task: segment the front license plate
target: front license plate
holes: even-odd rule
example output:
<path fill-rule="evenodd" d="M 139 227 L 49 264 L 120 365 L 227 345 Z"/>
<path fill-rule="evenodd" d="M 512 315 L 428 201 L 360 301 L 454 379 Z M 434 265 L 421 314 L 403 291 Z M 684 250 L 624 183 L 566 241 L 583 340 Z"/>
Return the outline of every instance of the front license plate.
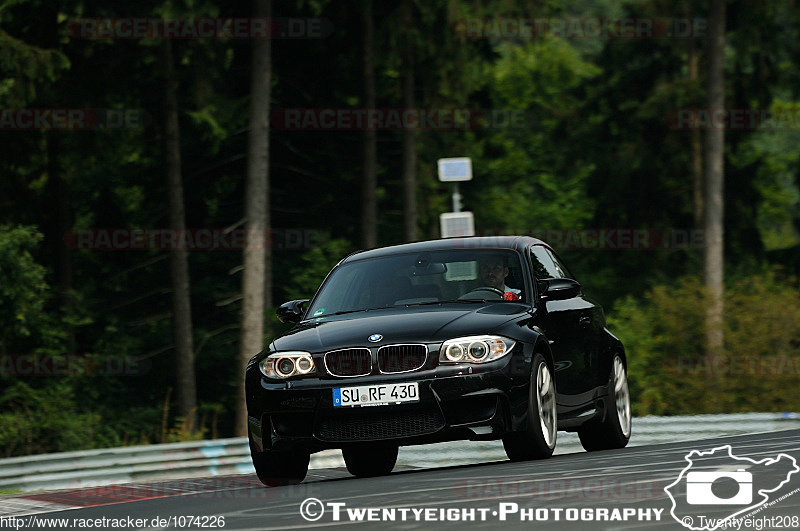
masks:
<path fill-rule="evenodd" d="M 412 402 L 419 402 L 418 382 L 409 382 L 411 383 L 386 384 L 352 387 L 333 388 L 333 403 L 335 407 L 352 406 L 373 406 Z"/>

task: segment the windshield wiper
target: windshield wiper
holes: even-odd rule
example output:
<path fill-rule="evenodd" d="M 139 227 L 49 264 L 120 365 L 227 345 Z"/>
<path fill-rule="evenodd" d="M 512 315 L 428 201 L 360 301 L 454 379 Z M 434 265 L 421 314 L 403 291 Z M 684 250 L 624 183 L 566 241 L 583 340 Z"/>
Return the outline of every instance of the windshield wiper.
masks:
<path fill-rule="evenodd" d="M 354 310 L 338 311 L 333 313 L 321 315 L 317 317 L 332 316 L 341 315 L 354 313 L 361 312 L 369 311 L 371 309 L 356 309 L 358 310 Z"/>
<path fill-rule="evenodd" d="M 404 306 L 412 306 L 433 305 L 437 305 L 451 303 L 476 303 L 497 302 L 501 301 L 482 299 L 455 299 L 453 300 L 432 301 L 426 302 L 415 303 L 399 304 L 395 307 Z"/>
<path fill-rule="evenodd" d="M 325 314 L 317 316 L 318 317 L 332 316 L 348 314 L 360 312 L 365 312 L 373 310 L 382 309 L 380 308 L 365 308 L 363 309 L 345 310 L 332 313 Z"/>

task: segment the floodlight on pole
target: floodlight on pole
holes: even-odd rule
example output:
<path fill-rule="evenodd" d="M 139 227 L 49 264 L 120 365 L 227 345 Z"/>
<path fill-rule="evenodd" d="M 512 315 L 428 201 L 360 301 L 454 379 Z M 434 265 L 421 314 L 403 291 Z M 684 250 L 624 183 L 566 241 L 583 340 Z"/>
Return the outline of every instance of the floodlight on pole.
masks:
<path fill-rule="evenodd" d="M 474 236 L 474 224 L 472 212 L 461 212 L 462 205 L 461 201 L 462 197 L 459 190 L 458 182 L 472 180 L 472 168 L 471 159 L 467 157 L 459 157 L 455 158 L 442 158 L 437 161 L 439 181 L 444 182 L 453 182 L 452 204 L 453 212 L 440 215 L 440 226 L 442 237 L 461 236 Z"/>

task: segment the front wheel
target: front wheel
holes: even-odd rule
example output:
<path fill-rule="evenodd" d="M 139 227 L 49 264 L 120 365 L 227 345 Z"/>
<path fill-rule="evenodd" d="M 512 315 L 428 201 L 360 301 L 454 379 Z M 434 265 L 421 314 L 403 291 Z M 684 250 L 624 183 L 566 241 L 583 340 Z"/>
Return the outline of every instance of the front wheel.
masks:
<path fill-rule="evenodd" d="M 297 484 L 301 483 L 307 474 L 310 460 L 310 454 L 306 452 L 277 452 L 270 450 L 258 452 L 251 441 L 250 447 L 253 464 L 259 480 L 266 486 L 279 486 Z"/>
<path fill-rule="evenodd" d="M 527 420 L 525 427 L 519 432 L 509 434 L 503 437 L 503 446 L 510 461 L 521 461 L 548 458 L 552 455 L 556 444 L 557 434 L 557 419 L 555 382 L 550 368 L 541 354 L 537 353 L 534 357 L 531 376 Z"/>
<path fill-rule="evenodd" d="M 613 391 L 613 408 L 607 408 L 603 420 L 599 423 L 593 423 L 581 428 L 578 433 L 582 446 L 588 451 L 623 448 L 628 444 L 631 433 L 631 413 L 630 398 L 625 367 L 620 356 L 615 355 L 609 380 L 609 389 Z"/>
<path fill-rule="evenodd" d="M 396 463 L 398 452 L 398 446 L 389 444 L 360 444 L 358 445 L 348 446 L 342 449 L 342 454 L 348 471 L 353 475 L 357 477 L 371 477 L 387 475 L 392 471 Z"/>

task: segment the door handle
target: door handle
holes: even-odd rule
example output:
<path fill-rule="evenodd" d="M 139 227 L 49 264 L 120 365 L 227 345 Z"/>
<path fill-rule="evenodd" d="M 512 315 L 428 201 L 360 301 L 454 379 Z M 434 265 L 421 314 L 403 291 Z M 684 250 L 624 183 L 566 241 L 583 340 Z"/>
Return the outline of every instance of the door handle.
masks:
<path fill-rule="evenodd" d="M 591 318 L 587 316 L 584 316 L 579 318 L 579 322 L 581 326 L 585 327 L 590 325 L 591 323 Z"/>

